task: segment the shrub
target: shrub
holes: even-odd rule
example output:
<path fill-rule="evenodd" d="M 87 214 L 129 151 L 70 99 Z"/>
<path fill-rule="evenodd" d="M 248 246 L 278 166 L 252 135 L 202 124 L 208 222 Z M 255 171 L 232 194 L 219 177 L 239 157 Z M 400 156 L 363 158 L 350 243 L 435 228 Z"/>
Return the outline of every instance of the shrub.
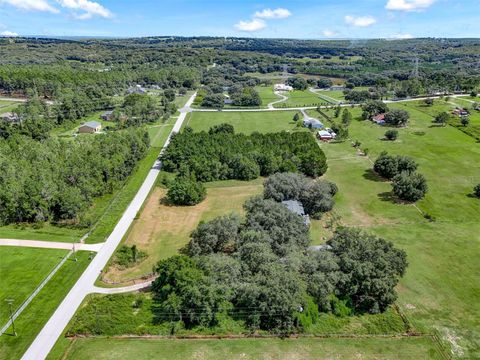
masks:
<path fill-rule="evenodd" d="M 138 249 L 135 244 L 130 247 L 123 245 L 116 251 L 114 259 L 114 263 L 119 266 L 124 268 L 129 267 L 139 262 L 144 259 L 147 255 L 147 253 Z"/>
<path fill-rule="evenodd" d="M 426 180 L 423 175 L 418 173 L 414 173 L 402 172 L 394 177 L 392 184 L 393 192 L 397 197 L 403 200 L 411 202 L 415 202 L 419 200 L 424 197 L 428 189 L 427 185 Z"/>
<path fill-rule="evenodd" d="M 474 189 L 474 195 L 478 198 L 480 198 L 480 184 L 479 184 L 475 186 Z"/>
<path fill-rule="evenodd" d="M 167 198 L 172 204 L 179 205 L 183 205 L 190 206 L 195 205 L 199 203 L 205 199 L 206 193 L 206 189 L 202 183 L 190 178 L 182 177 L 178 177 L 171 185 L 168 190 L 167 194 Z"/>
<path fill-rule="evenodd" d="M 385 122 L 390 125 L 395 126 L 405 126 L 407 123 L 409 119 L 409 115 L 407 111 L 400 109 L 395 109 L 390 111 L 385 114 Z"/>
<path fill-rule="evenodd" d="M 397 139 L 398 137 L 398 131 L 393 129 L 392 129 L 385 131 L 385 138 L 391 141 L 393 141 Z"/>
<path fill-rule="evenodd" d="M 397 175 L 402 172 L 413 173 L 417 169 L 417 165 L 414 160 L 408 157 L 404 156 L 391 156 L 386 152 L 382 152 L 379 157 L 375 161 L 373 169 L 377 173 L 381 176 L 387 179 L 391 179 Z"/>

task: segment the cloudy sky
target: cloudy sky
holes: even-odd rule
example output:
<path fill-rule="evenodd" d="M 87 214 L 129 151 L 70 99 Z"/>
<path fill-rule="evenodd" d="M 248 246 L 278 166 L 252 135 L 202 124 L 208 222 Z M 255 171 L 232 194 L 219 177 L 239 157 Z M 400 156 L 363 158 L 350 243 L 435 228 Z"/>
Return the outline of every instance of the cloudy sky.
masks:
<path fill-rule="evenodd" d="M 186 36 L 197 35 L 302 38 L 380 38 L 441 37 L 480 37 L 480 0 L 293 0 L 287 1 L 213 0 L 0 0 L 0 34 L 4 36 L 27 35 L 88 36 L 113 36 L 126 37 L 133 36 L 178 35 Z"/>

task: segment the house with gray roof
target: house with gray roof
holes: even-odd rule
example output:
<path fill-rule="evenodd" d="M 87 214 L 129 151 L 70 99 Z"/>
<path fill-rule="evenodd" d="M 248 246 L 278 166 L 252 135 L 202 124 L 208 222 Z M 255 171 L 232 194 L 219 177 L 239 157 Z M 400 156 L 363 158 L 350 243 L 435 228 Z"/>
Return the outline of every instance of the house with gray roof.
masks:
<path fill-rule="evenodd" d="M 89 121 L 80 126 L 78 130 L 78 133 L 96 133 L 100 132 L 102 126 L 101 123 L 94 121 Z"/>
<path fill-rule="evenodd" d="M 322 122 L 317 119 L 311 118 L 305 118 L 303 121 L 303 126 L 312 129 L 320 129 L 324 128 L 324 126 Z"/>
<path fill-rule="evenodd" d="M 0 114 L 0 119 L 5 122 L 14 123 L 18 123 L 20 122 L 20 118 L 18 114 L 13 112 L 8 112 Z"/>
<path fill-rule="evenodd" d="M 282 204 L 287 207 L 287 209 L 296 214 L 302 217 L 306 226 L 310 226 L 310 220 L 309 215 L 305 213 L 302 203 L 296 200 L 285 200 L 287 201 L 282 201 Z"/>

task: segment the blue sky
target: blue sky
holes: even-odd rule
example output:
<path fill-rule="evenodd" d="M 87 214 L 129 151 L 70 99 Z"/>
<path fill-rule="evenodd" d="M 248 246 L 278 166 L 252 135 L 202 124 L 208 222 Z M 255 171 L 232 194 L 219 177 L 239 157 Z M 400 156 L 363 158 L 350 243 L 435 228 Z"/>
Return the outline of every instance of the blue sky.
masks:
<path fill-rule="evenodd" d="M 201 36 L 235 36 L 303 38 L 380 38 L 437 37 L 480 37 L 480 0 L 293 0 L 287 1 L 213 0 L 5 0 L 0 0 L 0 34 L 7 35 L 106 36 L 121 37 L 162 35 Z"/>

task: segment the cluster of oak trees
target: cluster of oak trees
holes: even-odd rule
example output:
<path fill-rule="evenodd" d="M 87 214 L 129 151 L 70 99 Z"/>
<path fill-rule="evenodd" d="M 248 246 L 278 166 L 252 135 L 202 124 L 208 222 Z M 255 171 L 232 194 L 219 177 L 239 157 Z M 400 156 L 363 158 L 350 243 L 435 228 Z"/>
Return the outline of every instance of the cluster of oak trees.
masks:
<path fill-rule="evenodd" d="M 428 189 L 427 183 L 425 177 L 421 174 L 416 172 L 418 165 L 414 160 L 406 156 L 391 156 L 386 152 L 382 152 L 376 160 L 374 164 L 374 171 L 383 177 L 389 180 L 392 180 L 392 185 L 393 193 L 400 199 L 407 201 L 414 202 L 424 197 Z"/>
<path fill-rule="evenodd" d="M 308 325 L 318 321 L 319 312 L 331 312 L 341 316 L 357 313 L 379 313 L 388 308 L 396 299 L 395 287 L 405 272 L 407 265 L 405 252 L 394 247 L 392 243 L 355 229 L 342 228 L 327 242 L 328 247 L 319 250 L 310 248 L 308 228 L 299 215 L 293 213 L 280 203 L 268 198 L 270 190 L 266 188 L 264 197 L 254 197 L 244 204 L 246 214 L 244 220 L 235 215 L 224 216 L 199 225 L 192 234 L 189 244 L 183 249 L 183 254 L 159 262 L 154 269 L 158 276 L 152 285 L 155 303 L 154 312 L 157 320 L 175 323 L 187 327 L 202 326 L 206 327 L 218 325 L 229 319 L 241 321 L 252 331 L 259 329 L 280 333 L 308 331 Z"/>
<path fill-rule="evenodd" d="M 0 141 L 0 221 L 0 225 L 21 222 L 66 221 L 79 223 L 83 214 L 95 197 L 111 192 L 129 176 L 139 160 L 143 158 L 149 146 L 149 139 L 147 131 L 143 129 L 134 129 L 130 130 L 105 134 L 101 136 L 81 137 L 71 141 L 54 138 L 38 141 L 28 137 L 19 135 Z"/>
<path fill-rule="evenodd" d="M 283 132 L 262 134 L 256 133 L 249 135 L 235 133 L 233 127 L 228 124 L 221 124 L 210 129 L 208 133 L 203 131 L 195 133 L 190 127 L 173 137 L 169 146 L 161 157 L 165 171 L 177 173 L 181 176 L 188 176 L 202 182 L 230 179 L 249 180 L 255 179 L 261 176 L 268 176 L 277 172 L 300 172 L 308 176 L 317 177 L 325 173 L 327 169 L 326 159 L 323 151 L 319 148 L 311 134 L 302 132 L 294 133 Z"/>

